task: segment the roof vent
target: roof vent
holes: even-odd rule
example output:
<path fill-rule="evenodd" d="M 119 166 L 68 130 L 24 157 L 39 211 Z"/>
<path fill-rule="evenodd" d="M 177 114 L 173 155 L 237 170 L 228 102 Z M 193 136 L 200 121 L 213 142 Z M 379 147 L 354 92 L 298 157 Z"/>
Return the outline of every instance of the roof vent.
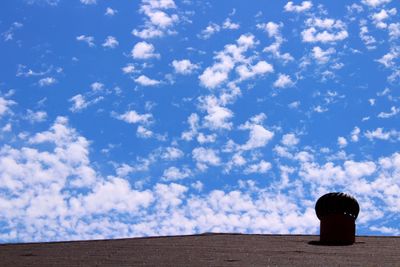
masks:
<path fill-rule="evenodd" d="M 324 195 L 318 199 L 315 208 L 317 216 L 320 220 L 320 243 L 330 245 L 349 245 L 355 243 L 355 234 L 356 230 L 355 221 L 359 213 L 360 208 L 356 199 L 348 194 L 337 192 L 333 192 Z"/>

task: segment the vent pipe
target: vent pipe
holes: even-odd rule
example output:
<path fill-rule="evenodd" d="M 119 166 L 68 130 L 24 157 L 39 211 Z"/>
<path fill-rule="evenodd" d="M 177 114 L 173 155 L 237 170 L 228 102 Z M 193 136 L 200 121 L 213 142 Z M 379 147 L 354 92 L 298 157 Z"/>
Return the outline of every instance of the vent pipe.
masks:
<path fill-rule="evenodd" d="M 318 199 L 315 208 L 317 216 L 320 221 L 320 243 L 330 245 L 349 245 L 355 243 L 355 236 L 356 228 L 355 221 L 359 213 L 360 208 L 356 199 L 348 194 L 337 192 L 333 192 L 324 195 Z"/>

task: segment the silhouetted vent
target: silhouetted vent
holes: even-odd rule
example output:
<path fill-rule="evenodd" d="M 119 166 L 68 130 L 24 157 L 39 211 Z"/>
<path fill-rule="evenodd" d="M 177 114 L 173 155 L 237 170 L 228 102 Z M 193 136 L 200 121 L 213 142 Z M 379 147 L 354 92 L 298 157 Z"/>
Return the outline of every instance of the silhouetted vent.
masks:
<path fill-rule="evenodd" d="M 358 215 L 360 210 L 359 205 L 356 199 L 349 195 L 344 193 L 336 192 L 326 194 L 319 198 L 316 204 L 315 208 L 317 216 L 320 220 L 325 216 L 329 214 L 341 214 L 348 215 L 356 219 Z"/>

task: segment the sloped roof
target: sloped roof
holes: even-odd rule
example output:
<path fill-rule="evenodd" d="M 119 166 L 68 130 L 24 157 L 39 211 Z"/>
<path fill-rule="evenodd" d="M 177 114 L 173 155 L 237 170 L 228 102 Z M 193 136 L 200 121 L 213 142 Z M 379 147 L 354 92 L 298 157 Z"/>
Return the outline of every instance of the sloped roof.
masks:
<path fill-rule="evenodd" d="M 289 235 L 257 235 L 235 234 L 204 234 L 201 235 L 139 238 L 108 240 L 81 241 L 43 243 L 11 244 L 0 245 L 0 266 L 7 266 L 162 266 L 303 266 L 307 265 L 332 266 L 338 265 L 381 266 L 400 266 L 400 237 L 357 237 L 355 245 L 345 246 L 324 246 L 318 245 L 319 236 Z"/>

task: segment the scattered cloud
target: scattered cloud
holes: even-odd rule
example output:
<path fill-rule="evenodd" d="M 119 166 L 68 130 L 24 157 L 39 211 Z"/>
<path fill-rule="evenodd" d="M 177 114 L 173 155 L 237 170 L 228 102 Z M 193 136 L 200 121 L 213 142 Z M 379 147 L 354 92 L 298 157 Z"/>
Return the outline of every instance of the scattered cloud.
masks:
<path fill-rule="evenodd" d="M 242 150 L 251 150 L 262 147 L 266 146 L 270 140 L 274 137 L 274 133 L 268 130 L 261 125 L 261 124 L 266 117 L 266 115 L 262 113 L 253 117 L 248 121 L 246 123 L 239 126 L 239 129 L 244 130 L 249 130 L 249 138 L 247 142 L 239 148 Z"/>
<path fill-rule="evenodd" d="M 280 88 L 284 88 L 293 87 L 295 84 L 291 79 L 289 75 L 283 74 L 279 74 L 278 79 L 273 83 L 274 87 Z"/>
<path fill-rule="evenodd" d="M 270 170 L 272 166 L 271 163 L 267 162 L 263 160 L 256 164 L 252 164 L 247 167 L 244 171 L 245 174 L 249 174 L 256 173 L 262 174 L 266 173 Z"/>
<path fill-rule="evenodd" d="M 97 4 L 97 0 L 80 0 L 81 3 L 85 5 L 93 5 Z"/>
<path fill-rule="evenodd" d="M 167 35 L 175 34 L 173 27 L 175 24 L 179 22 L 179 16 L 174 13 L 167 13 L 168 11 L 177 9 L 175 2 L 172 0 L 151 1 L 143 0 L 140 8 L 140 12 L 146 15 L 145 23 L 142 27 L 136 28 L 132 31 L 132 34 L 140 38 L 145 39 L 149 39 L 157 37 L 161 37 Z"/>
<path fill-rule="evenodd" d="M 218 87 L 224 83 L 228 78 L 230 71 L 234 68 L 235 64 L 245 61 L 245 59 L 242 54 L 255 45 L 256 41 L 254 35 L 241 35 L 236 42 L 237 44 L 226 45 L 224 50 L 217 53 L 215 57 L 216 61 L 212 66 L 206 68 L 203 72 L 199 77 L 201 85 L 207 88 L 212 89 Z M 265 67 L 265 63 L 262 63 L 261 68 Z"/>
<path fill-rule="evenodd" d="M 185 168 L 184 168 L 181 170 L 175 167 L 171 167 L 167 169 L 166 169 L 163 174 L 162 176 L 164 181 L 175 181 L 179 180 L 184 179 L 191 176 L 191 172 L 189 169 Z"/>
<path fill-rule="evenodd" d="M 378 118 L 382 118 L 385 119 L 390 118 L 397 115 L 400 111 L 400 108 L 398 108 L 394 106 L 392 106 L 390 110 L 390 112 L 381 112 L 378 114 Z"/>
<path fill-rule="evenodd" d="M 153 116 L 152 115 L 148 113 L 144 114 L 140 114 L 133 110 L 130 110 L 123 114 L 119 115 L 116 116 L 117 119 L 122 120 L 128 123 L 133 124 L 141 123 L 142 124 L 147 124 L 151 122 L 153 118 Z"/>
<path fill-rule="evenodd" d="M 110 48 L 112 49 L 117 47 L 119 44 L 119 43 L 116 38 L 112 36 L 108 36 L 102 45 L 103 47 Z"/>
<path fill-rule="evenodd" d="M 37 111 L 35 112 L 29 109 L 27 110 L 26 119 L 32 123 L 47 121 L 46 120 L 48 116 L 48 115 L 46 111 Z"/>
<path fill-rule="evenodd" d="M 139 77 L 135 79 L 135 82 L 143 86 L 152 86 L 159 85 L 160 83 L 160 81 L 152 79 L 144 75 L 140 75 Z"/>
<path fill-rule="evenodd" d="M 281 142 L 284 145 L 290 147 L 296 146 L 299 142 L 299 138 L 294 134 L 292 133 L 287 134 L 283 135 Z"/>
<path fill-rule="evenodd" d="M 329 62 L 330 58 L 330 56 L 336 52 L 337 51 L 333 48 L 330 48 L 326 50 L 321 49 L 321 48 L 317 46 L 312 48 L 314 49 L 312 50 L 314 59 L 320 64 L 324 64 Z"/>
<path fill-rule="evenodd" d="M 190 60 L 186 59 L 182 59 L 184 60 L 173 60 L 172 62 L 172 66 L 173 66 L 176 73 L 186 75 L 190 74 L 195 70 L 199 68 L 199 66 L 195 64 L 193 64 Z"/>
<path fill-rule="evenodd" d="M 127 64 L 126 66 L 122 68 L 123 73 L 126 74 L 130 74 L 135 73 L 135 66 L 132 64 Z"/>
<path fill-rule="evenodd" d="M 94 38 L 93 36 L 79 35 L 81 36 L 76 37 L 77 42 L 78 41 L 87 43 L 89 47 L 95 47 Z"/>
<path fill-rule="evenodd" d="M 14 35 L 16 30 L 21 29 L 23 26 L 24 25 L 20 22 L 14 22 L 9 29 L 1 34 L 3 38 L 4 41 L 6 42 L 14 40 Z"/>
<path fill-rule="evenodd" d="M 299 5 L 294 5 L 292 1 L 290 1 L 284 6 L 284 10 L 288 12 L 290 12 L 301 13 L 308 10 L 312 8 L 313 5 L 311 1 L 304 1 Z"/>
<path fill-rule="evenodd" d="M 346 29 L 346 25 L 343 21 L 339 20 L 332 19 L 326 18 L 327 19 L 315 18 L 310 18 L 306 20 L 306 24 L 309 28 L 303 30 L 301 34 L 302 34 L 303 42 L 316 43 L 314 42 L 329 43 L 345 40 L 348 36 L 348 33 Z"/>
<path fill-rule="evenodd" d="M 110 7 L 107 7 L 106 10 L 105 15 L 111 17 L 117 14 L 118 12 L 118 11 Z"/>
<path fill-rule="evenodd" d="M 143 59 L 158 58 L 161 56 L 158 54 L 154 53 L 154 47 L 152 44 L 142 41 L 144 42 L 138 42 L 133 48 L 131 52 L 132 57 L 135 59 Z"/>
<path fill-rule="evenodd" d="M 230 130 L 232 127 L 232 122 L 228 121 L 233 117 L 233 112 L 227 108 L 222 106 L 219 102 L 218 99 L 211 95 L 202 99 L 200 105 L 201 109 L 207 112 L 207 114 L 204 118 L 204 126 L 209 128 L 213 130 L 220 129 L 225 129 Z"/>
<path fill-rule="evenodd" d="M 198 147 L 192 150 L 192 156 L 195 161 L 197 166 L 200 170 L 204 170 L 208 168 L 206 167 L 210 165 L 212 166 L 216 166 L 220 164 L 221 160 L 218 155 L 217 151 L 210 148 Z"/>
<path fill-rule="evenodd" d="M 383 128 L 379 127 L 380 128 L 377 128 L 373 131 L 366 131 L 364 135 L 371 141 L 375 139 L 384 140 L 395 140 L 399 138 L 400 137 L 400 133 L 399 132 L 395 130 L 387 131 L 385 132 Z"/>
<path fill-rule="evenodd" d="M 0 97 L 0 118 L 7 113 L 10 112 L 10 108 L 11 106 L 16 104 L 16 102 L 12 100 L 8 100 L 2 97 Z"/>
<path fill-rule="evenodd" d="M 371 7 L 375 8 L 384 4 L 389 3 L 392 1 L 390 0 L 362 0 L 361 2 L 366 5 Z"/>
<path fill-rule="evenodd" d="M 58 82 L 57 81 L 54 77 L 46 77 L 41 79 L 38 82 L 39 86 L 41 87 L 45 87 L 53 85 Z"/>

